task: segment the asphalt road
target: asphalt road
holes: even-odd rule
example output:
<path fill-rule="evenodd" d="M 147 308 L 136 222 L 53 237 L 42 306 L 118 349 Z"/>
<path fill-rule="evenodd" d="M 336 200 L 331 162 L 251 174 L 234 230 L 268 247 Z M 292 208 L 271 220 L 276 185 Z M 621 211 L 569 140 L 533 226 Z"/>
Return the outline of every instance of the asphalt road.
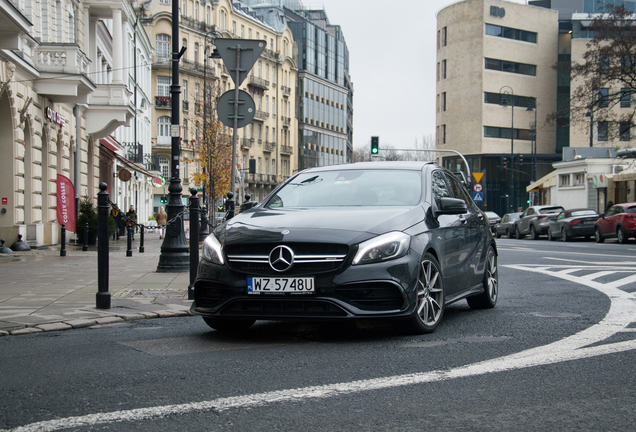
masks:
<path fill-rule="evenodd" d="M 210 431 L 336 430 L 340 431 L 543 430 L 636 431 L 636 322 L 636 243 L 557 242 L 499 239 L 500 298 L 496 309 L 473 312 L 464 301 L 447 308 L 444 320 L 433 335 L 405 336 L 390 322 L 329 323 L 259 322 L 244 335 L 227 335 L 210 330 L 199 317 L 145 320 L 67 331 L 0 338 L 0 404 L 0 428 L 21 430 Z"/>

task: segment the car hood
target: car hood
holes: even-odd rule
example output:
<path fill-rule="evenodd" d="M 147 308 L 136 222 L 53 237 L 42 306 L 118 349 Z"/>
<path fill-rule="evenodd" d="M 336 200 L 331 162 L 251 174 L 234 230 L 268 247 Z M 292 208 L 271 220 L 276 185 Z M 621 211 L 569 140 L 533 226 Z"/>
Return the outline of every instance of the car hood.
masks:
<path fill-rule="evenodd" d="M 335 242 L 343 244 L 353 244 L 390 231 L 402 231 L 425 219 L 425 211 L 421 206 L 413 207 L 370 207 L 274 209 L 254 208 L 240 214 L 218 227 L 214 233 L 223 244 L 292 241 Z"/>

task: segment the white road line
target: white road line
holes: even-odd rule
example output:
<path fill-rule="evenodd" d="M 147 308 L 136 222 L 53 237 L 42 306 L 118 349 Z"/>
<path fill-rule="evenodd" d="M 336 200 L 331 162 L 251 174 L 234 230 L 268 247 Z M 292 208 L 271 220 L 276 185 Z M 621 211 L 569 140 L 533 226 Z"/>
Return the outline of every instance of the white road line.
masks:
<path fill-rule="evenodd" d="M 609 282 L 606 284 L 608 285 L 615 288 L 634 282 L 636 282 L 636 274 L 615 281 Z"/>
<path fill-rule="evenodd" d="M 588 264 L 596 266 L 600 264 L 609 266 L 610 265 L 614 266 L 615 265 L 627 265 L 632 266 L 636 265 L 636 262 L 608 262 L 602 261 L 604 262 L 592 261 L 584 261 L 572 259 L 563 258 L 549 257 L 544 257 L 547 259 L 560 261 L 564 261 L 568 262 L 572 261 L 583 264 Z"/>
<path fill-rule="evenodd" d="M 599 256 L 599 252 L 593 253 L 577 252 L 563 251 L 545 250 L 525 248 L 498 248 L 498 251 L 506 251 L 504 250 L 517 251 L 528 252 L 546 254 L 556 254 L 579 255 L 589 255 L 597 257 Z M 602 254 L 603 257 L 612 257 L 625 258 L 625 255 L 618 255 Z"/>
<path fill-rule="evenodd" d="M 39 422 L 12 429 L 15 432 L 53 431 L 67 428 L 92 426 L 120 422 L 131 422 L 206 411 L 222 411 L 234 408 L 243 408 L 261 406 L 275 403 L 300 401 L 306 399 L 322 399 L 356 393 L 456 379 L 557 363 L 622 352 L 636 349 L 636 340 L 590 346 L 598 343 L 619 332 L 632 331 L 628 326 L 636 319 L 636 296 L 605 284 L 567 274 L 521 265 L 506 265 L 506 267 L 543 274 L 575 282 L 597 290 L 608 296 L 611 302 L 610 309 L 602 321 L 578 333 L 547 345 L 526 350 L 506 356 L 444 371 L 444 370 L 402 375 L 319 386 L 216 399 L 206 401 L 95 414 Z"/>
<path fill-rule="evenodd" d="M 589 280 L 594 280 L 604 276 L 615 274 L 617 272 L 611 271 L 599 271 L 597 272 L 581 276 L 582 279 Z"/>

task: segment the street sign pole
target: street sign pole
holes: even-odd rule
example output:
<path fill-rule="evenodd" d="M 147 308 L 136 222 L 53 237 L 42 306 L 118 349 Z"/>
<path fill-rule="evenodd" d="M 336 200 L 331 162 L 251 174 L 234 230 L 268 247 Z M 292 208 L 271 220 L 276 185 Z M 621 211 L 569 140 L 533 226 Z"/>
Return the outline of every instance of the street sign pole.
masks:
<path fill-rule="evenodd" d="M 230 191 L 236 196 L 235 191 L 235 181 L 237 170 L 236 166 L 237 160 L 237 147 L 238 131 L 239 109 L 239 92 L 240 74 L 241 70 L 240 66 L 241 56 L 241 49 L 240 45 L 237 45 L 236 50 L 235 75 L 234 103 L 233 118 L 232 160 Z M 234 217 L 234 210 L 235 206 L 231 206 L 228 210 L 228 218 Z"/>

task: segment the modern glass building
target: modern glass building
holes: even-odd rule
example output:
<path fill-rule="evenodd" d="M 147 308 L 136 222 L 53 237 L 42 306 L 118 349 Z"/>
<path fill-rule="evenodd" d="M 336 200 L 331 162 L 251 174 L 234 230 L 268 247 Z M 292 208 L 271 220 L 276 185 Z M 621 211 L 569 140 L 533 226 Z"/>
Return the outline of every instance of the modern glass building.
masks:
<path fill-rule="evenodd" d="M 297 116 L 299 120 L 299 169 L 351 162 L 353 151 L 352 143 L 353 131 L 353 87 L 349 74 L 349 53 L 341 27 L 330 24 L 326 12 L 322 9 L 308 9 L 298 0 L 274 0 L 264 1 L 246 0 L 258 16 L 270 25 L 277 25 L 282 17 L 275 12 L 282 13 L 285 22 L 292 32 L 298 51 Z"/>

